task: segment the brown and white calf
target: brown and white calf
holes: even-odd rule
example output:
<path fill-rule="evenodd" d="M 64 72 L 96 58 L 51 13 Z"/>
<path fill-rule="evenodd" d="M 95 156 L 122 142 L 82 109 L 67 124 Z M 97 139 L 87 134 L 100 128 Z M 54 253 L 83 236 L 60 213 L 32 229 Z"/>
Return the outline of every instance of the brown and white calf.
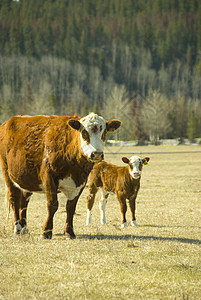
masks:
<path fill-rule="evenodd" d="M 105 210 L 106 208 L 107 199 L 110 193 L 115 193 L 119 202 L 122 215 L 122 223 L 121 227 L 127 227 L 126 217 L 126 213 L 127 209 L 126 199 L 128 199 L 131 212 L 131 224 L 132 226 L 136 225 L 137 226 L 135 214 L 135 203 L 138 192 L 140 187 L 140 183 L 141 175 L 143 164 L 147 164 L 150 159 L 149 157 L 141 158 L 137 156 L 133 156 L 129 159 L 122 156 L 122 161 L 128 165 L 121 167 L 103 161 L 95 164 L 93 169 L 90 174 L 89 181 L 89 190 L 87 198 L 87 217 L 86 224 L 88 225 L 92 222 L 91 216 L 91 212 L 94 202 L 96 194 L 99 188 L 101 192 L 99 203 L 99 207 L 101 215 L 101 224 L 105 224 L 106 222 Z"/>
<path fill-rule="evenodd" d="M 117 129 L 121 124 L 119 120 L 106 121 L 101 117 L 92 113 L 83 118 L 75 116 L 14 116 L 0 126 L 0 160 L 8 191 L 8 198 L 14 214 L 14 232 L 19 233 L 27 230 L 26 214 L 28 202 L 33 192 L 45 192 L 47 200 L 47 217 L 43 226 L 43 238 L 52 238 L 53 221 L 53 217 L 58 208 L 58 204 L 57 193 L 62 192 L 66 195 L 67 200 L 66 209 L 67 215 L 65 227 L 65 235 L 69 238 L 75 238 L 73 227 L 73 217 L 78 199 L 86 184 L 88 176 L 93 167 L 94 163 L 102 160 L 104 156 L 103 151 L 103 143 L 106 133 Z"/>

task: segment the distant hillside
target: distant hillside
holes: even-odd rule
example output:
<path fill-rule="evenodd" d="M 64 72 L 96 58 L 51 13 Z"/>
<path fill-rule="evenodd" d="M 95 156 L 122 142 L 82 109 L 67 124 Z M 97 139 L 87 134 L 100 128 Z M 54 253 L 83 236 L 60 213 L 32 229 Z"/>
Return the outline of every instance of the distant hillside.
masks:
<path fill-rule="evenodd" d="M 142 105 L 152 91 L 156 90 L 171 101 L 179 101 L 183 97 L 185 103 L 196 102 L 194 111 L 197 119 L 200 119 L 201 88 L 201 0 L 195 0 L 58 0 L 21 0 L 17 1 L 0 0 L 0 113 L 2 120 L 11 114 L 17 112 L 25 112 L 38 113 L 46 102 L 47 111 L 61 114 L 75 112 L 83 114 L 90 110 L 105 111 L 105 104 L 116 86 L 125 88 L 127 98 Z M 185 134 L 191 110 L 188 106 L 186 121 Z M 33 110 L 33 100 L 37 98 L 38 103 Z M 171 115 L 171 123 L 177 118 Z M 174 129 L 174 137 L 178 130 Z"/>

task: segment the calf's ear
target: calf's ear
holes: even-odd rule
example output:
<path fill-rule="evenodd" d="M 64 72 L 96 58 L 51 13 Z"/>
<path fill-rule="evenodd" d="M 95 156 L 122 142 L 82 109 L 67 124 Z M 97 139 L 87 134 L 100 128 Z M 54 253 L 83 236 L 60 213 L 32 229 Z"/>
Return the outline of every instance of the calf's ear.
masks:
<path fill-rule="evenodd" d="M 112 119 L 112 120 L 106 122 L 106 128 L 107 132 L 113 132 L 120 127 L 121 123 L 121 121 L 116 119 Z"/>
<path fill-rule="evenodd" d="M 142 159 L 143 164 L 146 165 L 149 163 L 147 162 L 151 159 L 148 157 L 146 157 Z"/>
<path fill-rule="evenodd" d="M 78 130 L 80 129 L 81 125 L 81 124 L 78 120 L 72 119 L 68 121 L 69 127 L 70 125 L 73 129 Z"/>
<path fill-rule="evenodd" d="M 122 157 L 122 161 L 127 164 L 129 164 L 129 159 L 125 157 Z"/>

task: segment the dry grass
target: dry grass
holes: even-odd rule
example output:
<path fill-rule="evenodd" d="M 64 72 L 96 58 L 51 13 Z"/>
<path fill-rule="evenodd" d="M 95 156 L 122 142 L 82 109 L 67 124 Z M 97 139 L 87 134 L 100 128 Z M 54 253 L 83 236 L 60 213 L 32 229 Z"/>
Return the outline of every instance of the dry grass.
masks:
<path fill-rule="evenodd" d="M 149 165 L 144 167 L 142 176 L 141 187 L 137 201 L 137 219 L 139 227 L 120 228 L 121 217 L 117 200 L 113 196 L 109 197 L 106 214 L 108 223 L 104 225 L 100 225 L 100 217 L 98 209 L 98 201 L 94 204 L 91 226 L 85 227 L 86 211 L 86 189 L 78 202 L 74 223 L 77 239 L 73 241 L 66 240 L 62 234 L 65 221 L 65 204 L 64 197 L 60 195 L 60 207 L 54 218 L 53 240 L 41 240 L 40 235 L 43 222 L 46 216 L 46 201 L 44 196 L 35 194 L 29 205 L 28 215 L 29 235 L 19 236 L 12 236 L 12 213 L 8 224 L 5 229 L 6 212 L 4 202 L 4 180 L 0 174 L 1 200 L 0 229 L 0 299 L 125 299 L 200 299 L 201 295 L 200 245 L 201 233 L 200 213 L 201 209 L 201 153 L 167 153 L 162 154 L 148 154 L 151 158 Z M 200 146 L 178 147 L 138 147 L 119 149 L 111 149 L 115 152 L 120 151 L 145 152 L 201 150 Z M 120 165 L 121 154 L 115 155 L 106 155 L 106 160 Z M 130 222 L 130 211 L 127 215 L 128 222 Z"/>

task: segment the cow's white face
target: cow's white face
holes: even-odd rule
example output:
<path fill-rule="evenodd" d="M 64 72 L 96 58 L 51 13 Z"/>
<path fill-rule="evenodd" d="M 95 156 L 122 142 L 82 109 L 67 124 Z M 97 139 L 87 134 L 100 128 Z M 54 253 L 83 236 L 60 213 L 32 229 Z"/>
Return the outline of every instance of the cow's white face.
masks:
<path fill-rule="evenodd" d="M 101 117 L 93 113 L 91 113 L 85 117 L 80 120 L 81 125 L 81 131 L 80 135 L 81 141 L 81 147 L 85 156 L 87 156 L 90 160 L 95 161 L 99 161 L 103 159 L 104 158 L 103 149 L 103 139 L 104 141 L 103 133 L 105 132 L 106 128 L 106 121 Z"/>
<path fill-rule="evenodd" d="M 133 179 L 138 179 L 142 176 L 141 175 L 143 164 L 147 164 L 150 159 L 150 158 L 147 157 L 142 159 L 138 156 L 133 156 L 129 159 L 125 157 L 122 158 L 123 162 L 128 164 L 129 166 L 129 172 Z"/>
<path fill-rule="evenodd" d="M 83 153 L 89 160 L 93 162 L 97 162 L 103 160 L 104 156 L 103 149 L 103 143 L 105 140 L 106 133 L 109 131 L 115 131 L 121 124 L 122 123 L 118 120 L 114 120 L 108 121 L 107 122 L 101 117 L 96 114 L 92 113 L 91 113 L 85 117 L 81 118 L 78 122 L 78 120 L 73 120 L 73 119 L 69 121 L 69 125 L 80 132 L 80 138 L 81 148 L 83 152 Z"/>

